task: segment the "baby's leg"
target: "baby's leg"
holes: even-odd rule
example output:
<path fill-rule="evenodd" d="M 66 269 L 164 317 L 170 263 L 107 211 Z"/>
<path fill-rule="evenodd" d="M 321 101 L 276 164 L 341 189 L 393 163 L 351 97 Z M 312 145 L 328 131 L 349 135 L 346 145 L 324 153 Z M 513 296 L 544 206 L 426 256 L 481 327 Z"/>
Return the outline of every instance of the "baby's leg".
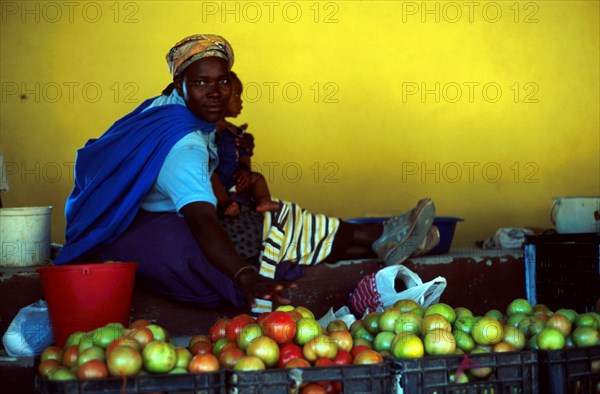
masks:
<path fill-rule="evenodd" d="M 251 185 L 249 190 L 251 197 L 255 200 L 256 206 L 256 211 L 261 213 L 269 211 L 275 211 L 280 208 L 280 204 L 272 200 L 270 192 L 268 186 L 267 182 L 263 175 L 257 172 L 252 172 L 250 178 Z"/>

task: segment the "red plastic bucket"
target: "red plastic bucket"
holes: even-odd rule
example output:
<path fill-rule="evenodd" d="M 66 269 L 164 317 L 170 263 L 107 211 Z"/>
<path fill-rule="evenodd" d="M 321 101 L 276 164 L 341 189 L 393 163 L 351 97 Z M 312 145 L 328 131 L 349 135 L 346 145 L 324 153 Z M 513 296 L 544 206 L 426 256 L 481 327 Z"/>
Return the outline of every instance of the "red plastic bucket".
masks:
<path fill-rule="evenodd" d="M 37 269 L 40 275 L 42 287 L 47 304 L 56 344 L 63 347 L 70 334 L 79 331 L 87 332 L 112 322 L 118 322 L 127 326 L 129 322 L 135 273 L 138 263 L 115 262 L 117 263 L 105 263 L 41 267 Z"/>

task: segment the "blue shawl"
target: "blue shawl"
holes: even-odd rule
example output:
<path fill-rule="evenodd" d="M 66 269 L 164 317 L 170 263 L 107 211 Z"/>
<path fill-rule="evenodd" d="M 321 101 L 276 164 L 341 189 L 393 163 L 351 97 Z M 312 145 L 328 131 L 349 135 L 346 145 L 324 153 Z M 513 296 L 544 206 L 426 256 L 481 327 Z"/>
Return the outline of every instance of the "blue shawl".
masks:
<path fill-rule="evenodd" d="M 54 263 L 60 265 L 71 263 L 80 263 L 104 245 L 108 244 L 117 239 L 124 232 L 134 219 L 141 205 L 143 199 L 154 183 L 169 151 L 180 139 L 189 133 L 199 130 L 206 133 L 213 132 L 216 125 L 201 120 L 191 113 L 185 106 L 172 104 L 154 107 L 144 111 L 155 99 L 148 99 L 133 111 L 113 124 L 100 138 L 89 140 L 84 147 L 78 150 L 75 165 L 75 180 L 74 188 L 66 203 L 65 211 L 67 223 L 65 244 Z"/>

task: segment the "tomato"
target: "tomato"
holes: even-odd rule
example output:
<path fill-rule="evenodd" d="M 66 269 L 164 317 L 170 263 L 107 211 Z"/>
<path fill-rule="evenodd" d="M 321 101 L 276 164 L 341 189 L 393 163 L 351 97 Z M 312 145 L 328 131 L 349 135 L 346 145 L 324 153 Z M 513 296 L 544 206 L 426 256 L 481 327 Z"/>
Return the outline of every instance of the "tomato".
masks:
<path fill-rule="evenodd" d="M 337 319 L 339 320 L 334 320 L 328 323 L 326 329 L 327 333 L 331 333 L 338 330 L 343 330 L 348 331 L 349 329 L 346 323 L 342 320 Z"/>
<path fill-rule="evenodd" d="M 111 326 L 105 326 L 96 329 L 88 333 L 86 336 L 92 340 L 93 345 L 101 347 L 105 349 L 108 345 L 116 339 L 124 336 L 122 328 Z"/>
<path fill-rule="evenodd" d="M 295 342 L 299 345 L 304 345 L 310 340 L 325 332 L 325 329 L 313 318 L 307 318 L 305 317 L 296 322 L 296 329 Z"/>
<path fill-rule="evenodd" d="M 266 336 L 261 336 L 254 339 L 248 346 L 246 350 L 246 354 L 250 356 L 255 356 L 261 359 L 268 368 L 274 366 L 279 358 L 279 347 L 277 343 L 271 338 Z"/>
<path fill-rule="evenodd" d="M 104 378 L 108 377 L 108 370 L 106 364 L 102 361 L 96 359 L 92 359 L 80 365 L 77 372 L 77 377 L 80 379 L 91 379 Z"/>
<path fill-rule="evenodd" d="M 349 331 L 344 330 L 336 330 L 330 333 L 329 336 L 338 346 L 338 348 L 343 349 L 349 351 L 352 349 L 354 342 L 352 336 Z"/>
<path fill-rule="evenodd" d="M 233 370 L 238 371 L 246 371 L 263 370 L 267 368 L 264 363 L 259 357 L 246 355 L 240 358 L 233 368 Z"/>
<path fill-rule="evenodd" d="M 269 315 L 272 312 L 261 312 L 256 319 L 256 323 L 261 324 L 265 317 Z"/>
<path fill-rule="evenodd" d="M 63 351 L 64 350 L 60 347 L 55 345 L 51 345 L 51 346 L 46 347 L 42 352 L 40 356 L 40 361 L 44 361 L 49 359 L 53 359 L 58 361 L 62 361 Z"/>
<path fill-rule="evenodd" d="M 208 342 L 205 342 L 199 341 L 195 343 L 194 343 L 192 347 L 189 349 L 192 354 L 193 355 L 204 354 L 213 352 L 213 347 L 212 343 Z"/>
<path fill-rule="evenodd" d="M 311 366 L 310 362 L 307 360 L 303 358 L 299 357 L 292 359 L 285 364 L 284 368 L 307 368 Z"/>
<path fill-rule="evenodd" d="M 220 365 L 218 360 L 213 354 L 207 353 L 205 354 L 200 354 L 193 357 L 188 366 L 188 371 L 191 373 L 210 372 L 219 371 Z"/>
<path fill-rule="evenodd" d="M 296 322 L 302 318 L 304 317 L 301 313 L 295 310 L 293 310 L 287 312 L 294 321 L 295 322 Z"/>
<path fill-rule="evenodd" d="M 72 345 L 70 346 L 64 350 L 63 354 L 62 363 L 65 367 L 70 368 L 77 365 L 77 361 L 79 354 L 79 346 L 77 345 Z"/>
<path fill-rule="evenodd" d="M 140 352 L 142 348 L 139 342 L 133 338 L 127 337 L 122 337 L 115 340 L 108 345 L 105 350 L 105 355 L 107 359 L 109 355 L 115 348 L 122 346 L 129 346 L 134 348 Z"/>
<path fill-rule="evenodd" d="M 255 323 L 249 323 L 243 327 L 238 336 L 237 344 L 240 349 L 245 351 L 251 341 L 258 337 L 263 336 L 263 328 L 259 324 Z"/>
<path fill-rule="evenodd" d="M 154 340 L 154 336 L 151 330 L 146 327 L 139 327 L 131 329 L 127 334 L 126 337 L 134 339 L 140 344 L 142 348 L 150 342 Z"/>
<path fill-rule="evenodd" d="M 332 358 L 336 355 L 338 348 L 336 343 L 330 338 L 326 335 L 319 335 L 306 343 L 303 347 L 303 354 L 305 358 L 309 361 L 313 362 L 320 358 Z"/>
<path fill-rule="evenodd" d="M 230 320 L 226 318 L 223 318 L 219 319 L 210 327 L 209 332 L 209 336 L 211 341 L 214 342 L 221 338 L 225 338 L 226 336 L 226 328 L 229 321 Z"/>
<path fill-rule="evenodd" d="M 177 353 L 173 344 L 164 341 L 156 340 L 146 345 L 142 351 L 143 366 L 145 370 L 151 373 L 166 373 L 175 367 L 177 360 Z"/>
<path fill-rule="evenodd" d="M 108 371 L 111 376 L 131 376 L 136 375 L 141 371 L 142 365 L 142 357 L 138 350 L 130 346 L 119 346 L 107 355 L 107 362 Z"/>
<path fill-rule="evenodd" d="M 146 326 L 153 334 L 153 336 L 154 340 L 165 341 L 165 342 L 169 340 L 169 335 L 166 329 L 158 325 L 154 324 L 150 324 Z"/>
<path fill-rule="evenodd" d="M 56 368 L 61 366 L 60 361 L 59 361 L 55 359 L 48 359 L 41 361 L 38 367 L 38 373 L 42 376 L 48 376 L 49 372 Z"/>
<path fill-rule="evenodd" d="M 319 384 L 315 383 L 309 383 L 309 384 L 301 388 L 300 393 L 301 394 L 327 394 L 325 387 Z"/>
<path fill-rule="evenodd" d="M 371 348 L 365 345 L 356 345 L 351 349 L 350 353 L 352 356 L 354 358 L 363 351 L 370 350 Z"/>
<path fill-rule="evenodd" d="M 315 317 L 314 313 L 309 309 L 303 306 L 298 306 L 294 308 L 294 310 L 300 313 L 303 317 L 307 318 L 314 319 Z"/>
<path fill-rule="evenodd" d="M 213 354 L 218 357 L 218 355 L 225 345 L 229 344 L 228 340 L 224 337 L 219 339 L 213 344 Z"/>
<path fill-rule="evenodd" d="M 303 357 L 302 348 L 294 343 L 288 343 L 280 347 L 280 353 L 278 361 L 276 366 L 279 368 L 283 368 L 291 359 L 299 357 L 299 358 Z"/>
<path fill-rule="evenodd" d="M 139 319 L 134 321 L 129 325 L 130 330 L 131 329 L 139 328 L 141 327 L 145 327 L 153 323 L 145 319 Z"/>
<path fill-rule="evenodd" d="M 295 338 L 296 332 L 296 322 L 290 313 L 281 311 L 273 311 L 262 320 L 261 325 L 263 328 L 265 335 L 273 339 L 279 344 L 283 344 L 291 341 Z"/>
<path fill-rule="evenodd" d="M 66 380 L 74 380 L 78 377 L 77 376 L 67 368 L 63 366 L 60 366 L 48 372 L 48 379 L 51 380 L 63 381 Z"/>
<path fill-rule="evenodd" d="M 193 357 L 191 353 L 187 348 L 183 347 L 176 347 L 176 361 L 175 368 L 181 368 L 186 369 L 189 364 L 189 363 Z"/>
<path fill-rule="evenodd" d="M 216 340 L 214 341 L 212 340 L 210 335 L 203 334 L 199 334 L 192 337 L 191 337 L 188 344 L 188 348 L 191 348 L 195 343 L 200 342 L 206 342 L 210 343 L 211 342 L 216 342 Z"/>
<path fill-rule="evenodd" d="M 217 357 L 219 361 L 220 366 L 223 368 L 233 368 L 236 364 L 242 357 L 246 355 L 244 351 L 236 347 L 231 347 L 220 352 Z"/>
<path fill-rule="evenodd" d="M 93 346 L 80 352 L 77 360 L 77 365 L 80 366 L 85 363 L 91 360 L 99 360 L 103 362 L 105 361 L 105 350 L 97 346 Z"/>
<path fill-rule="evenodd" d="M 251 323 L 255 322 L 254 318 L 248 314 L 238 314 L 229 320 L 226 326 L 226 337 L 228 341 L 233 343 L 237 343 L 239 334 L 244 326 Z"/>
<path fill-rule="evenodd" d="M 353 360 L 353 364 L 375 364 L 383 362 L 383 356 L 378 352 L 372 349 L 368 349 L 359 353 Z"/>
<path fill-rule="evenodd" d="M 333 359 L 323 358 L 318 358 L 314 363 L 313 365 L 317 367 L 323 367 L 335 365 L 334 364 L 332 360 Z"/>
<path fill-rule="evenodd" d="M 349 351 L 339 348 L 335 356 L 332 360 L 335 365 L 347 365 L 352 364 L 353 360 L 353 358 Z"/>

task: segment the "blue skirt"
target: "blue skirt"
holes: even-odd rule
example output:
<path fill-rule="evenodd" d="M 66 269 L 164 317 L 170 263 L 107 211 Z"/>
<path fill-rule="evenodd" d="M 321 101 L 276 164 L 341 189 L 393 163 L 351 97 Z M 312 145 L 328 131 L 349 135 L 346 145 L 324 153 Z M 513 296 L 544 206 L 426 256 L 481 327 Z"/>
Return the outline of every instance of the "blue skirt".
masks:
<path fill-rule="evenodd" d="M 136 272 L 136 284 L 157 293 L 178 301 L 195 304 L 200 307 L 215 308 L 227 303 L 240 307 L 244 306 L 246 301 L 241 290 L 235 286 L 231 278 L 211 264 L 192 235 L 184 218 L 174 213 L 153 213 L 141 211 L 126 231 L 118 240 L 107 246 L 94 257 L 98 261 L 130 261 L 140 263 Z M 303 267 L 282 263 L 277 270 L 275 279 L 294 280 L 303 275 Z"/>

